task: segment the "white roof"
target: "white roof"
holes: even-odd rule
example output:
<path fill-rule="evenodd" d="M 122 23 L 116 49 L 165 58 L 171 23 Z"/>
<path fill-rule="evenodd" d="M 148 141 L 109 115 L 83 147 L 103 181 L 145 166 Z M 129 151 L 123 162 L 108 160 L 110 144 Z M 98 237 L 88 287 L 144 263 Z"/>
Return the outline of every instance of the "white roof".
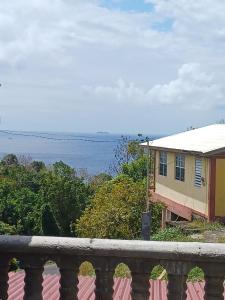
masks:
<path fill-rule="evenodd" d="M 225 152 L 225 124 L 215 124 L 204 127 L 187 131 L 151 141 L 149 142 L 150 148 L 157 149 L 171 149 L 175 150 L 184 151 L 196 152 L 200 154 L 213 154 L 213 152 Z M 147 143 L 142 143 L 143 146 L 147 146 Z"/>

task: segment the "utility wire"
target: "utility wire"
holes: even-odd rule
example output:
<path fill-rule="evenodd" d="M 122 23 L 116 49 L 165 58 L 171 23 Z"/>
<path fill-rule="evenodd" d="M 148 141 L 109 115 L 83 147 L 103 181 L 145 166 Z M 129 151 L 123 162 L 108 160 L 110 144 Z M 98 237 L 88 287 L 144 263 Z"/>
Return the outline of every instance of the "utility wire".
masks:
<path fill-rule="evenodd" d="M 114 143 L 122 140 L 122 138 L 118 138 L 113 140 L 94 140 L 95 137 L 86 136 L 82 136 L 68 135 L 70 136 L 74 136 L 74 138 L 60 138 L 48 136 L 43 136 L 46 135 L 52 135 L 51 133 L 44 133 L 36 134 L 30 133 L 32 134 L 26 133 L 21 133 L 23 132 L 4 130 L 0 130 L 0 133 L 16 136 L 32 137 L 39 138 L 48 140 L 59 141 L 80 141 L 96 143 Z M 53 135 L 55 135 L 58 133 L 53 133 Z"/>
<path fill-rule="evenodd" d="M 89 138 L 79 138 L 81 137 L 75 138 L 61 138 L 49 137 L 41 135 L 35 134 L 31 134 L 21 133 L 13 132 L 5 130 L 0 130 L 0 133 L 16 136 L 20 136 L 31 137 L 39 138 L 48 140 L 61 141 L 82 141 L 86 142 L 101 143 L 114 143 L 118 141 L 120 139 L 110 140 L 93 140 Z"/>

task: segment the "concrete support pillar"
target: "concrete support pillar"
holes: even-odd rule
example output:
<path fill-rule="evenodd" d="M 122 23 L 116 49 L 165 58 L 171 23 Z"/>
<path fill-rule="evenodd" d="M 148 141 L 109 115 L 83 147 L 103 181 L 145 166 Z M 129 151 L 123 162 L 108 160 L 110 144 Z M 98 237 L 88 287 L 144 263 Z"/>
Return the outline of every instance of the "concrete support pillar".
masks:
<path fill-rule="evenodd" d="M 69 258 L 61 258 L 58 264 L 60 273 L 60 290 L 59 288 L 60 296 L 60 300 L 77 300 L 78 298 L 78 283 L 79 263 L 74 262 L 74 260 Z"/>
<path fill-rule="evenodd" d="M 187 298 L 186 291 L 187 288 L 186 283 L 187 276 L 182 275 L 168 274 L 168 295 L 168 300 L 184 300 Z"/>
<path fill-rule="evenodd" d="M 34 255 L 35 256 L 26 257 L 22 262 L 25 272 L 25 276 L 24 280 L 25 284 L 24 291 L 24 300 L 42 300 L 42 291 L 43 287 L 42 286 L 43 278 L 42 274 L 44 269 L 43 266 L 44 264 L 41 259 L 37 257 Z"/>
<path fill-rule="evenodd" d="M 223 264 L 213 263 L 208 263 L 201 266 L 205 274 L 205 293 L 204 300 L 224 300 L 224 295 L 223 297 L 224 289 L 224 283 L 225 267 Z"/>
<path fill-rule="evenodd" d="M 186 281 L 187 279 L 187 275 L 191 269 L 191 265 L 189 263 L 181 261 L 170 261 L 165 264 L 165 265 L 168 275 L 168 287 L 167 285 L 168 295 L 167 293 L 168 300 L 185 300 L 187 297 L 186 291 L 187 289 Z"/>
<path fill-rule="evenodd" d="M 114 258 L 103 258 L 99 259 L 95 259 L 94 262 L 95 269 L 96 275 L 96 279 L 95 283 L 96 287 L 95 292 L 96 300 L 112 300 L 114 291 L 113 288 L 114 284 L 114 280 L 113 277 L 115 272 L 116 262 L 112 259 Z"/>
<path fill-rule="evenodd" d="M 9 263 L 9 259 L 7 258 L 1 258 L 0 263 L 0 299 L 3 300 L 7 300 L 8 298 L 8 279 Z"/>
<path fill-rule="evenodd" d="M 145 260 L 141 260 L 133 259 L 129 265 L 131 269 L 132 278 L 131 287 L 132 289 L 131 294 L 131 298 L 137 300 L 149 300 L 150 294 L 150 273 L 154 266 L 154 265 L 158 263 L 156 261 L 155 264 L 151 261 Z"/>

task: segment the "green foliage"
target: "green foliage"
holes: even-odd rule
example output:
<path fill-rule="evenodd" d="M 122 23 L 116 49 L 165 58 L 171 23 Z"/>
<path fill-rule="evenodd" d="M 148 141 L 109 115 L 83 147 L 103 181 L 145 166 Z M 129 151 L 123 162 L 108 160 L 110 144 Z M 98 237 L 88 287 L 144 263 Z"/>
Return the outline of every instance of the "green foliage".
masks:
<path fill-rule="evenodd" d="M 157 280 L 162 273 L 163 273 L 165 269 L 160 265 L 155 266 L 152 270 L 151 275 L 150 273 L 150 278 L 154 280 Z M 162 278 L 163 280 L 167 280 L 167 272 Z"/>
<path fill-rule="evenodd" d="M 8 224 L 1 221 L 0 222 L 0 235 L 5 235 L 3 234 L 9 235 L 13 235 L 17 233 L 16 228 L 15 226 L 11 225 Z"/>
<path fill-rule="evenodd" d="M 147 169 L 147 158 L 146 156 L 142 156 L 137 159 L 129 163 L 126 163 L 122 165 L 122 169 L 121 171 L 122 173 L 127 175 L 133 179 L 135 181 L 139 181 L 144 179 L 145 177 L 146 179 Z"/>
<path fill-rule="evenodd" d="M 41 198 L 45 201 L 50 205 L 52 213 L 55 219 L 60 232 L 60 235 L 65 236 L 71 236 L 71 223 L 75 220 L 79 218 L 86 205 L 88 200 L 89 192 L 87 188 L 82 179 L 76 177 L 73 169 L 63 163 L 64 162 L 60 162 L 53 165 L 53 170 L 45 174 L 40 192 Z"/>
<path fill-rule="evenodd" d="M 76 229 L 78 236 L 82 237 L 99 238 L 130 239 L 135 239 L 140 238 L 141 222 L 141 214 L 145 206 L 145 186 L 143 183 L 135 182 L 127 176 L 123 175 L 116 178 L 106 183 L 99 189 L 91 200 L 90 204 L 76 224 L 74 226 Z"/>
<path fill-rule="evenodd" d="M 164 206 L 160 203 L 152 203 L 150 204 L 151 214 L 152 221 L 151 224 L 151 233 L 154 234 L 158 232 L 161 227 L 162 210 Z"/>
<path fill-rule="evenodd" d="M 10 272 L 13 271 L 17 271 L 19 267 L 19 263 L 17 259 L 15 258 L 13 258 L 12 260 L 11 258 L 9 270 Z"/>
<path fill-rule="evenodd" d="M 168 228 L 162 229 L 152 236 L 152 240 L 157 241 L 187 241 L 187 237 L 182 231 L 179 227 L 170 227 Z"/>
<path fill-rule="evenodd" d="M 93 176 L 90 178 L 89 183 L 90 191 L 94 194 L 97 190 L 98 189 L 106 182 L 111 180 L 112 178 L 112 176 L 106 173 L 100 173 L 100 174 Z"/>
<path fill-rule="evenodd" d="M 124 278 L 131 278 L 131 272 L 129 268 L 126 264 L 122 263 L 121 263 L 116 267 L 114 277 L 119 278 L 117 277 Z"/>
<path fill-rule="evenodd" d="M 133 140 L 129 141 L 127 147 L 127 151 L 130 156 L 132 160 L 136 160 L 138 159 L 144 155 L 144 151 L 143 147 L 140 147 L 140 141 L 138 138 L 137 140 Z"/>
<path fill-rule="evenodd" d="M 6 157 L 0 163 L 0 221 L 3 222 L 0 226 L 0 232 L 2 226 L 2 233 L 9 233 L 15 230 L 18 234 L 33 235 L 39 235 L 43 234 L 50 235 L 71 235 L 70 226 L 71 222 L 78 218 L 85 207 L 89 196 L 89 188 L 81 179 L 76 176 L 76 173 L 73 169 L 61 162 L 54 164 L 51 169 L 47 169 L 42 162 L 27 162 L 17 162 L 15 156 L 11 155 Z"/>
<path fill-rule="evenodd" d="M 8 154 L 4 156 L 2 160 L 2 163 L 8 166 L 13 165 L 18 165 L 18 159 L 16 155 L 14 154 Z"/>
<path fill-rule="evenodd" d="M 49 204 L 44 204 L 42 207 L 41 223 L 42 227 L 42 231 L 44 235 L 49 236 L 59 236 L 59 229 L 56 223 L 56 221 L 53 215 L 50 207 Z"/>
<path fill-rule="evenodd" d="M 34 169 L 33 170 L 37 171 L 35 172 L 39 172 L 44 169 L 45 169 L 45 165 L 44 162 L 40 161 L 33 161 L 30 166 L 32 166 L 30 167 Z"/>
<path fill-rule="evenodd" d="M 139 146 L 140 140 L 140 136 L 139 138 L 135 140 L 131 140 L 129 137 L 125 136 L 121 136 L 121 138 L 118 143 L 115 149 L 114 150 L 114 160 L 111 166 L 110 167 L 112 174 L 120 174 L 122 170 L 122 166 L 131 162 L 138 159 L 143 156 L 144 152 L 143 148 Z"/>
<path fill-rule="evenodd" d="M 84 262 L 80 265 L 79 272 L 79 276 L 95 276 L 95 271 L 92 264 L 90 262 L 86 261 Z"/>
<path fill-rule="evenodd" d="M 197 267 L 194 268 L 189 272 L 187 280 L 188 281 L 194 282 L 199 281 L 203 281 L 204 279 L 204 273 L 201 268 Z"/>
<path fill-rule="evenodd" d="M 218 222 L 208 222 L 205 220 L 199 219 L 197 219 L 187 224 L 185 228 L 190 229 L 198 229 L 200 231 L 204 231 L 208 230 L 209 231 L 213 231 L 223 229 L 225 228 L 224 225 Z"/>

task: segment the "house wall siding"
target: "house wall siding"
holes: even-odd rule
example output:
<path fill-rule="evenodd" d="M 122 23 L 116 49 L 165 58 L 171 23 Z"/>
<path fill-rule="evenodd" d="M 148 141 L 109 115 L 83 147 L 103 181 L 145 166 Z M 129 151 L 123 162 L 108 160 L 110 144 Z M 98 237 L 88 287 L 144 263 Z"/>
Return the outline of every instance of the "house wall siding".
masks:
<path fill-rule="evenodd" d="M 202 158 L 202 175 L 205 179 L 205 184 L 200 187 L 196 187 L 194 184 L 195 174 L 195 156 L 191 155 L 185 155 L 185 178 L 184 182 L 175 179 L 175 153 L 171 152 L 167 152 L 167 166 L 168 170 L 167 172 L 167 176 L 163 176 L 159 175 L 159 151 L 156 151 L 156 168 L 155 173 L 156 182 L 155 191 L 159 194 L 189 208 L 206 215 L 208 214 L 208 189 L 209 167 L 209 163 L 207 158 Z"/>
<path fill-rule="evenodd" d="M 225 175 L 225 159 L 216 159 L 216 181 L 215 200 L 215 215 L 219 217 L 224 217 L 225 215 L 225 180 L 224 182 Z"/>

